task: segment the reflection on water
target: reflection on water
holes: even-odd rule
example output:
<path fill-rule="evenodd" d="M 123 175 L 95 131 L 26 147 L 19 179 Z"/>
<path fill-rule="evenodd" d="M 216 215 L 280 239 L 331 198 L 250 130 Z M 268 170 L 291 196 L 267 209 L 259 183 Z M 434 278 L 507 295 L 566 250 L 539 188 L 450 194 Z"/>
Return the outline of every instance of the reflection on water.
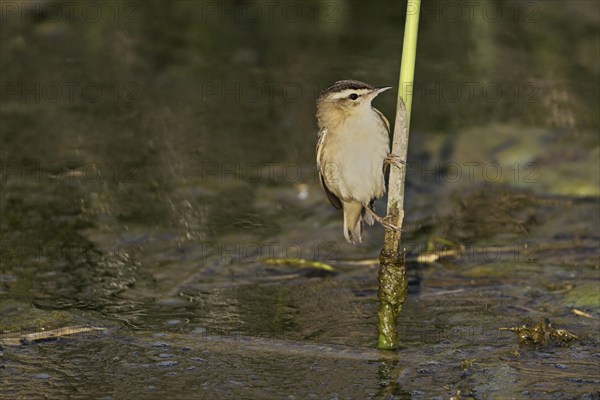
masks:
<path fill-rule="evenodd" d="M 314 100 L 322 87 L 339 78 L 355 78 L 378 85 L 395 85 L 400 60 L 405 4 L 394 1 L 336 1 L 299 3 L 292 1 L 54 2 L 38 0 L 5 2 L 0 9 L 1 91 L 0 107 L 1 321 L 3 331 L 35 330 L 88 323 L 112 328 L 106 334 L 5 350 L 2 394 L 23 398 L 43 390 L 59 398 L 80 393 L 116 397 L 134 388 L 144 398 L 193 390 L 209 397 L 349 397 L 398 398 L 464 395 L 483 396 L 579 397 L 597 388 L 600 303 L 598 295 L 598 154 L 599 7 L 597 2 L 424 2 L 421 16 L 409 159 L 405 246 L 412 256 L 431 250 L 462 250 L 433 264 L 415 264 L 410 273 L 419 286 L 406 305 L 399 327 L 406 346 L 391 361 L 375 350 L 377 267 L 350 262 L 377 258 L 383 232 L 379 227 L 368 229 L 363 247 L 351 247 L 341 237 L 341 217 L 324 199 L 313 168 L 315 131 Z M 586 338 L 572 347 L 517 351 L 515 339 L 496 330 L 543 317 Z M 335 274 L 261 262 L 272 257 L 306 258 L 335 264 Z M 377 98 L 378 108 L 391 117 L 396 99 L 390 95 Z M 101 389 L 109 378 L 115 390 Z M 588 313 L 592 318 L 577 316 L 572 309 Z"/>

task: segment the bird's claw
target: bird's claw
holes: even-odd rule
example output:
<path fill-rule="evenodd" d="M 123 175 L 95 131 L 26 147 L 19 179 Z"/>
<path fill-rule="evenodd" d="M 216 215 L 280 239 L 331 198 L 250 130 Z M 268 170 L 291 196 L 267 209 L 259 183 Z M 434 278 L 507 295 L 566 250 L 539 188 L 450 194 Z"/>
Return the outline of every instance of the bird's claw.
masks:
<path fill-rule="evenodd" d="M 401 159 L 401 157 L 391 153 L 387 155 L 388 156 L 384 159 L 384 163 L 389 165 L 393 165 L 399 168 L 400 168 L 401 165 L 405 165 L 406 163 L 405 161 Z"/>
<path fill-rule="evenodd" d="M 381 218 L 380 224 L 386 228 L 386 229 L 397 232 L 402 232 L 402 229 L 399 227 L 390 222 L 391 218 L 389 215 L 388 216 Z"/>
<path fill-rule="evenodd" d="M 366 206 L 365 207 L 365 208 L 374 219 L 385 228 L 392 231 L 401 232 L 402 230 L 401 228 L 397 226 L 392 224 L 390 221 L 391 217 L 389 215 L 385 217 L 381 217 L 374 212 L 370 207 Z"/>

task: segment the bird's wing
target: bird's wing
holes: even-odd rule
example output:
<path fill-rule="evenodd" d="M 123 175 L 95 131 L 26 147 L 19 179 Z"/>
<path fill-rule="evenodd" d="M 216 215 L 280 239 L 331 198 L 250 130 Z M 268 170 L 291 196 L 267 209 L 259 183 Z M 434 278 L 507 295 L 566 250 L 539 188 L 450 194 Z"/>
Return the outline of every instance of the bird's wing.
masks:
<path fill-rule="evenodd" d="M 378 110 L 379 109 L 373 107 L 373 110 L 376 112 L 383 122 L 387 129 L 389 135 L 390 130 L 390 126 L 389 122 L 382 112 Z"/>
<path fill-rule="evenodd" d="M 329 190 L 325 182 L 323 177 L 320 172 L 319 173 L 321 184 L 326 194 L 328 199 L 333 206 L 337 209 L 342 209 L 342 204 L 339 198 L 333 193 Z"/>
<path fill-rule="evenodd" d="M 337 209 L 342 209 L 342 204 L 339 198 L 328 188 L 323 175 L 321 165 L 321 160 L 324 142 L 327 134 L 327 128 L 323 128 L 318 131 L 317 138 L 316 151 L 318 171 L 321 185 L 325 192 L 329 201 Z"/>
<path fill-rule="evenodd" d="M 324 141 L 325 138 L 327 134 L 327 130 L 326 128 L 322 128 L 318 131 L 317 135 L 316 150 L 316 159 L 318 167 L 320 168 L 321 159 Z"/>

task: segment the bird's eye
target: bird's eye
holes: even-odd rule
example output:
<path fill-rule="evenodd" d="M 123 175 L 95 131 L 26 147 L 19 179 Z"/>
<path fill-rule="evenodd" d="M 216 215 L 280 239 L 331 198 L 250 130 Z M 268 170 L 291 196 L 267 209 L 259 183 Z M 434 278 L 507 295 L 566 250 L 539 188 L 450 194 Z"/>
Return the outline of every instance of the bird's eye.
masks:
<path fill-rule="evenodd" d="M 352 93 L 349 97 L 350 99 L 355 100 L 359 97 L 356 93 Z"/>

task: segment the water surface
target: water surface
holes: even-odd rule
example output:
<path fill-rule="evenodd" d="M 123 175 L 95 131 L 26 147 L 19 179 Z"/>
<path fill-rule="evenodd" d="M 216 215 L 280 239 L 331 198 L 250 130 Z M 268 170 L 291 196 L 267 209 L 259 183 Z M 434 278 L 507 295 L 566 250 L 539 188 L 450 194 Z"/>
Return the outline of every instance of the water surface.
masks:
<path fill-rule="evenodd" d="M 600 386 L 599 165 L 599 7 L 597 1 L 557 2 L 483 1 L 471 6 L 453 2 L 427 2 L 421 16 L 409 150 L 404 245 L 411 261 L 426 251 L 461 250 L 432 263 L 410 262 L 411 293 L 398 324 L 403 346 L 396 352 L 376 351 L 377 259 L 384 231 L 379 227 L 366 229 L 363 246 L 350 246 L 343 240 L 341 215 L 328 204 L 315 178 L 314 157 L 315 132 L 314 101 L 320 90 L 337 79 L 355 78 L 377 85 L 397 85 L 406 3 L 390 1 L 177 2 L 3 2 L 0 33 L 1 101 L 1 325 L 4 336 L 86 324 L 106 330 L 40 343 L 3 346 L 2 397 L 138 398 L 448 398 L 460 391 L 464 398 L 596 398 Z M 564 346 L 520 347 L 513 333 L 497 329 L 535 323 L 544 317 L 582 339 Z M 303 258 L 333 264 L 335 272 L 268 264 L 263 260 L 277 257 Z M 395 92 L 378 97 L 375 105 L 390 117 L 394 114 Z M 384 200 L 375 207 L 383 215 Z"/>

